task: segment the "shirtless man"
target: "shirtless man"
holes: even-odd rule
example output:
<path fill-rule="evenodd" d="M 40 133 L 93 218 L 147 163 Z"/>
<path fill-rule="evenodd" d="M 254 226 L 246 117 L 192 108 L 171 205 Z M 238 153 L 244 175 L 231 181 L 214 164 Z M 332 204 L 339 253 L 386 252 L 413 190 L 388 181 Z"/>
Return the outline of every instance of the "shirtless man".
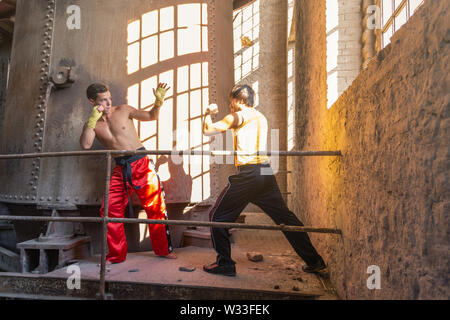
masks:
<path fill-rule="evenodd" d="M 158 119 L 159 113 L 168 89 L 167 84 L 161 83 L 153 91 L 156 99 L 153 107 L 148 111 L 138 110 L 128 105 L 113 106 L 108 86 L 104 84 L 94 83 L 87 88 L 87 97 L 93 108 L 90 118 L 84 126 L 80 139 L 80 144 L 83 149 L 90 149 L 96 137 L 108 150 L 145 150 L 137 134 L 134 124 L 133 119 L 141 121 L 150 121 Z M 167 220 L 167 214 L 163 190 L 152 161 L 148 155 L 134 155 L 115 158 L 116 163 L 111 178 L 109 192 L 109 202 L 108 217 L 113 218 L 123 218 L 127 202 L 132 213 L 132 208 L 130 196 L 134 189 L 140 199 L 141 203 L 147 214 L 148 219 L 154 219 Z M 123 223 L 108 223 L 107 236 L 109 250 L 107 261 L 111 263 L 118 263 L 126 260 L 127 247 Z M 172 252 L 170 235 L 168 226 L 160 224 L 149 224 L 150 238 L 155 255 L 171 258 L 177 258 Z M 99 215 L 103 216 L 104 206 L 103 201 Z"/>
<path fill-rule="evenodd" d="M 223 120 L 213 123 L 210 115 L 217 112 L 217 105 L 212 105 L 207 109 L 203 124 L 203 133 L 208 136 L 220 133 L 232 129 L 234 140 L 234 150 L 250 155 L 235 155 L 235 165 L 238 173 L 229 177 L 229 183 L 220 196 L 210 213 L 210 221 L 215 222 L 235 222 L 239 215 L 250 202 L 256 204 L 277 224 L 303 226 L 302 222 L 288 209 L 283 199 L 269 163 L 269 158 L 264 155 L 256 155 L 257 151 L 263 152 L 267 150 L 267 136 L 268 126 L 266 117 L 254 108 L 254 91 L 247 85 L 241 85 L 233 88 L 230 94 L 230 112 Z M 216 261 L 203 267 L 203 270 L 209 273 L 231 276 L 236 276 L 235 262 L 231 259 L 231 249 L 228 230 L 224 228 L 212 228 L 212 238 L 214 247 L 217 253 Z M 283 232 L 287 239 L 296 252 L 307 264 L 301 267 L 304 272 L 317 272 L 326 268 L 325 263 L 312 244 L 307 234 L 303 232 Z"/>

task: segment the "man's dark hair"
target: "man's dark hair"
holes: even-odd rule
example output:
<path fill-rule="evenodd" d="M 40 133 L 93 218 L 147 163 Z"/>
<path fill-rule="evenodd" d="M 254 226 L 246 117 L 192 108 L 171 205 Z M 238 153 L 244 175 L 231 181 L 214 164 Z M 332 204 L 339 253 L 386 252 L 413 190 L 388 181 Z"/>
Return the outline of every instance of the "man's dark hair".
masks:
<path fill-rule="evenodd" d="M 254 94 L 255 94 L 253 90 L 250 86 L 246 85 L 238 85 L 234 87 L 233 88 L 230 93 L 230 97 L 239 101 L 250 107 L 253 107 L 254 103 Z"/>
<path fill-rule="evenodd" d="M 97 94 L 102 93 L 109 91 L 109 87 L 105 84 L 99 83 L 93 83 L 95 84 L 91 84 L 87 89 L 87 98 L 90 99 L 94 100 L 97 98 Z"/>

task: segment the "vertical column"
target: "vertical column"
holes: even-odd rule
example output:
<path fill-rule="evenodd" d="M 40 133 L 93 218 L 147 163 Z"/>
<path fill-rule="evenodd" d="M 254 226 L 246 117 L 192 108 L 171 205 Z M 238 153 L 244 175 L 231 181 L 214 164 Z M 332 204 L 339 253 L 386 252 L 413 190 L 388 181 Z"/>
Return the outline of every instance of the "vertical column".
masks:
<path fill-rule="evenodd" d="M 288 6 L 287 1 L 271 0 L 267 1 L 261 1 L 260 14 L 261 23 L 260 36 L 260 60 L 259 64 L 261 68 L 260 72 L 259 89 L 259 108 L 267 117 L 269 126 L 268 145 L 268 150 L 274 149 L 279 150 L 287 150 L 287 98 L 288 94 L 287 79 L 287 36 Z M 272 158 L 272 166 L 275 172 L 279 171 L 277 178 L 282 193 L 284 193 L 287 187 L 286 180 L 286 157 L 279 157 L 278 159 Z"/>
<path fill-rule="evenodd" d="M 363 30 L 362 39 L 362 58 L 363 68 L 366 68 L 371 59 L 375 56 L 376 52 L 376 36 L 375 32 L 381 23 L 380 19 L 381 17 L 380 7 L 376 5 L 376 0 L 363 0 L 362 10 L 363 16 L 362 26 Z M 373 19 L 374 16 L 376 21 L 368 21 Z"/>
<path fill-rule="evenodd" d="M 232 1 L 213 0 L 208 0 L 208 44 L 210 57 L 209 78 L 209 98 L 210 103 L 215 103 L 220 106 L 219 113 L 213 120 L 223 117 L 229 112 L 229 100 L 228 98 L 229 92 L 234 84 L 233 63 L 233 5 Z M 226 184 L 227 178 L 234 170 L 234 166 L 230 160 L 226 161 L 222 159 L 223 164 L 212 164 L 211 169 L 211 193 L 210 202 L 214 204 L 214 199 Z M 223 149 L 232 150 L 232 142 L 225 134 L 216 136 L 211 144 L 211 149 Z M 220 160 L 219 157 L 212 157 L 211 160 Z"/>

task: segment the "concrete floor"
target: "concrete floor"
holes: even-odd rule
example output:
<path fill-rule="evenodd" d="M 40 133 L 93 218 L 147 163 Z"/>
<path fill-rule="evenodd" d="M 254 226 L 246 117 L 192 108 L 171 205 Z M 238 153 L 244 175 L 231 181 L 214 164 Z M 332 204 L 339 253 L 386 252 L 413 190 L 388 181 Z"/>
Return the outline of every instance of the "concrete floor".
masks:
<path fill-rule="evenodd" d="M 153 252 L 129 253 L 125 262 L 107 266 L 106 281 L 116 281 L 146 283 L 155 283 L 172 285 L 213 287 L 286 292 L 315 294 L 332 298 L 325 290 L 317 276 L 300 271 L 302 263 L 300 259 L 288 254 L 264 254 L 264 260 L 260 262 L 252 262 L 247 259 L 246 252 L 234 247 L 233 257 L 237 263 L 237 277 L 228 277 L 209 274 L 202 270 L 203 264 L 215 261 L 215 253 L 212 249 L 196 247 L 186 247 L 173 250 L 177 256 L 175 260 L 156 257 Z M 82 282 L 85 279 L 95 280 L 99 279 L 99 257 L 95 257 L 90 261 L 83 261 L 76 263 L 80 266 Z M 56 278 L 68 278 L 67 267 L 47 274 L 46 276 Z M 193 272 L 180 271 L 179 267 L 196 267 Z"/>
<path fill-rule="evenodd" d="M 326 272 L 320 276 L 303 272 L 300 267 L 305 263 L 295 253 L 281 232 L 262 230 L 234 229 L 232 233 L 232 257 L 236 262 L 237 277 L 229 277 L 209 274 L 202 270 L 203 265 L 215 261 L 216 255 L 214 249 L 193 246 L 173 249 L 178 258 L 174 260 L 157 257 L 152 251 L 146 252 L 129 253 L 125 262 L 107 266 L 106 281 L 118 281 L 142 283 L 154 283 L 171 285 L 212 287 L 274 292 L 316 294 L 322 299 L 338 299 L 328 281 Z M 79 262 L 82 279 L 98 280 L 99 276 L 99 256 L 91 260 Z M 261 213 L 246 213 L 245 219 L 247 223 L 273 224 L 269 218 Z M 257 252 L 263 254 L 263 261 L 253 262 L 247 258 L 247 252 Z M 46 274 L 50 277 L 59 277 L 68 278 L 67 270 L 65 268 Z M 193 272 L 180 271 L 179 267 L 195 267 Z"/>

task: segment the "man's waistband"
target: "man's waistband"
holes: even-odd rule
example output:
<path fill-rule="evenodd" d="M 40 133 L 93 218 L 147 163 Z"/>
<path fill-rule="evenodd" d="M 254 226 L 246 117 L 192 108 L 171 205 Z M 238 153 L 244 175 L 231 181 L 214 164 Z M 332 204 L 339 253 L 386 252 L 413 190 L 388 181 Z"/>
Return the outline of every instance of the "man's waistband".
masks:
<path fill-rule="evenodd" d="M 255 164 L 249 164 L 241 165 L 237 166 L 237 170 L 240 171 L 244 171 L 251 170 L 263 167 L 270 167 L 270 162 L 263 162 L 265 163 Z"/>
<path fill-rule="evenodd" d="M 127 164 L 127 163 L 129 164 L 134 162 L 147 156 L 145 155 L 147 154 L 138 154 L 134 155 L 130 155 L 126 156 L 118 157 L 114 159 L 117 165 L 123 166 Z M 145 147 L 140 147 L 142 148 L 136 149 L 139 150 L 146 150 Z"/>

